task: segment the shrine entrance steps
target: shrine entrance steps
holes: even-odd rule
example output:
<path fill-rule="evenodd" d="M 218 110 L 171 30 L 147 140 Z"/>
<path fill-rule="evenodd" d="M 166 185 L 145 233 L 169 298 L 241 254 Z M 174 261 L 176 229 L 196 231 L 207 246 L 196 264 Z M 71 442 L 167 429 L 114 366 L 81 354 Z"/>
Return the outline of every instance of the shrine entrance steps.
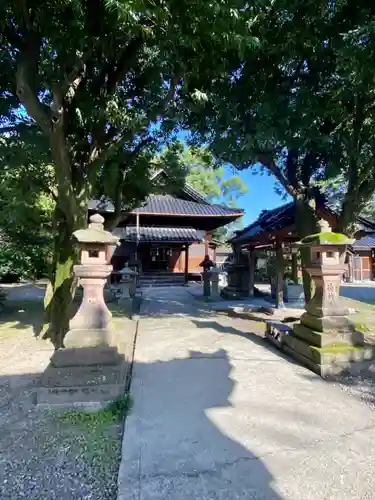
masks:
<path fill-rule="evenodd" d="M 185 286 L 185 273 L 175 273 L 167 271 L 152 271 L 150 272 L 144 272 L 140 275 L 139 282 L 141 288 L 161 287 L 172 286 Z"/>

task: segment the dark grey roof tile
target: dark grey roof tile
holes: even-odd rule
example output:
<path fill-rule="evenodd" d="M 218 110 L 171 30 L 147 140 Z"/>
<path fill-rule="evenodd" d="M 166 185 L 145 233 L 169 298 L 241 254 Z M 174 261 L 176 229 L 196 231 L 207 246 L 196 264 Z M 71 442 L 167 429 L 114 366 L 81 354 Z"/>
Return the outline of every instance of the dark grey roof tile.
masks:
<path fill-rule="evenodd" d="M 143 206 L 134 210 L 134 213 L 147 214 L 161 214 L 176 215 L 199 216 L 216 216 L 223 217 L 228 216 L 232 217 L 241 216 L 244 212 L 240 209 L 234 209 L 217 205 L 200 203 L 193 201 L 189 201 L 177 198 L 171 195 L 151 195 Z"/>
<path fill-rule="evenodd" d="M 369 236 L 371 235 L 367 236 L 364 236 L 364 237 L 357 240 L 353 243 L 352 248 L 355 250 L 366 250 L 370 249 L 375 248 L 375 235 Z"/>
<path fill-rule="evenodd" d="M 152 226 L 139 226 L 139 242 L 168 243 L 192 243 L 201 241 L 203 237 L 203 233 L 193 228 L 159 227 Z M 129 242 L 137 242 L 137 230 L 136 226 L 128 226 L 126 227 L 122 227 L 116 228 L 113 232 L 114 235 L 119 237 L 122 240 Z"/>

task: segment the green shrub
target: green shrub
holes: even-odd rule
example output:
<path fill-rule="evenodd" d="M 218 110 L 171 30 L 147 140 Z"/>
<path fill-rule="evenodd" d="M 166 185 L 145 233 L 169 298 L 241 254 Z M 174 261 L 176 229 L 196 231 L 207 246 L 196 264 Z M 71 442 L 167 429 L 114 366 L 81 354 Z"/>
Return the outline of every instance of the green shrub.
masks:
<path fill-rule="evenodd" d="M 39 279 L 48 275 L 48 263 L 50 259 L 50 245 L 49 241 L 36 241 L 35 244 L 16 244 L 11 242 L 4 244 L 0 247 L 0 282 L 15 282 L 21 279 Z"/>

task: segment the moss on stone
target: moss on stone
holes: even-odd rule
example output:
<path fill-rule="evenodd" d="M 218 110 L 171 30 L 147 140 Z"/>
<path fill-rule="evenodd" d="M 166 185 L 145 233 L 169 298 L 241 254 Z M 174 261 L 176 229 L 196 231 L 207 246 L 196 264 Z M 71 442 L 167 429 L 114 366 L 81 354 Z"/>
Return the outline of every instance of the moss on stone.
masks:
<path fill-rule="evenodd" d="M 331 353 L 335 354 L 344 353 L 350 351 L 354 351 L 361 350 L 364 348 L 361 346 L 353 346 L 348 344 L 342 343 L 336 343 L 338 344 L 333 344 L 328 346 L 320 347 L 311 346 L 311 348 L 322 354 L 327 353 Z"/>
<path fill-rule="evenodd" d="M 356 322 L 354 325 L 356 331 L 363 333 L 367 333 L 373 330 L 368 326 L 368 325 L 364 323 Z"/>
<path fill-rule="evenodd" d="M 301 242 L 303 245 L 320 244 L 326 245 L 335 244 L 351 244 L 353 240 L 349 239 L 346 235 L 340 233 L 328 232 L 322 232 L 310 235 L 302 239 Z"/>

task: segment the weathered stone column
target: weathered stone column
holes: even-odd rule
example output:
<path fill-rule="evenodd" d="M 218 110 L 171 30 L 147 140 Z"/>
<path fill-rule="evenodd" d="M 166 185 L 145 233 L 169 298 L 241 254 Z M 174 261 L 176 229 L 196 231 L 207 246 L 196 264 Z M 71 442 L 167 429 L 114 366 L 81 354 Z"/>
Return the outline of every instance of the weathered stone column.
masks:
<path fill-rule="evenodd" d="M 214 299 L 220 299 L 219 281 L 221 270 L 217 268 L 212 268 L 209 273 L 210 274 L 211 290 L 211 298 Z"/>
<path fill-rule="evenodd" d="M 204 270 L 202 274 L 203 280 L 203 293 L 204 297 L 209 297 L 211 294 L 210 274 L 209 271 L 205 270 Z"/>
<path fill-rule="evenodd" d="M 345 262 L 346 247 L 353 242 L 342 234 L 331 232 L 329 225 L 324 221 L 320 221 L 321 232 L 307 237 L 302 240 L 300 245 L 309 248 L 311 253 L 311 263 L 307 270 L 315 284 L 315 293 L 306 307 L 306 311 L 301 317 L 300 322 L 294 326 L 292 334 L 285 339 L 285 350 L 298 360 L 322 376 L 339 372 L 346 368 L 349 362 L 368 356 L 370 352 L 357 346 L 364 346 L 363 334 L 356 331 L 348 316 L 349 312 L 347 308 L 341 304 L 339 296 L 340 283 L 346 267 Z"/>

